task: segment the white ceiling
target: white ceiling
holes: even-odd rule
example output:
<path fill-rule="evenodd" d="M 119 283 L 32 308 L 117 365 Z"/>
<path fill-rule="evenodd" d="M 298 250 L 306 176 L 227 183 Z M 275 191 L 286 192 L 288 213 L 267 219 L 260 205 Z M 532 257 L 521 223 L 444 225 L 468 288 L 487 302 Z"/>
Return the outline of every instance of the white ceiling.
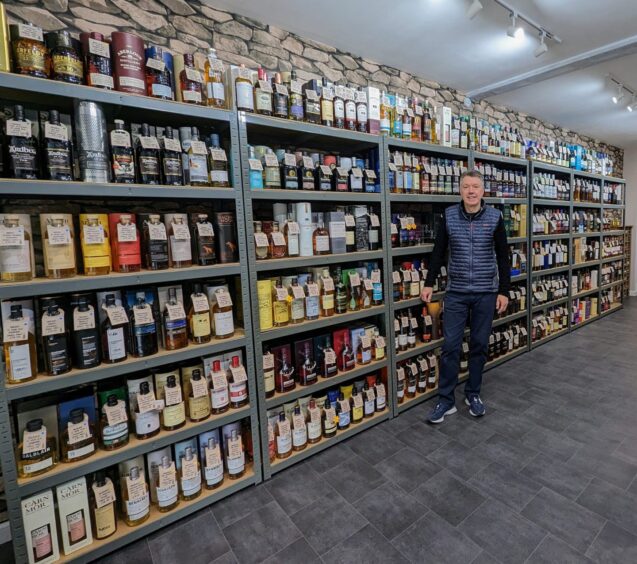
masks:
<path fill-rule="evenodd" d="M 543 57 L 535 58 L 532 53 L 538 43 L 535 31 L 524 25 L 526 34 L 521 40 L 508 38 L 505 31 L 509 23 L 509 14 L 492 0 L 480 0 L 485 8 L 471 21 L 464 14 L 470 0 L 314 0 L 210 0 L 206 3 L 286 29 L 304 37 L 315 39 L 383 64 L 394 66 L 465 92 L 483 87 L 634 35 L 637 28 L 637 0 L 507 0 L 510 4 L 560 37 L 564 43 L 557 45 L 549 41 L 550 50 Z M 600 85 L 608 71 L 637 89 L 637 58 L 632 56 L 602 64 L 497 96 L 492 100 L 552 122 L 621 146 L 636 140 L 637 112 L 620 111 L 610 103 L 610 90 L 605 104 Z"/>

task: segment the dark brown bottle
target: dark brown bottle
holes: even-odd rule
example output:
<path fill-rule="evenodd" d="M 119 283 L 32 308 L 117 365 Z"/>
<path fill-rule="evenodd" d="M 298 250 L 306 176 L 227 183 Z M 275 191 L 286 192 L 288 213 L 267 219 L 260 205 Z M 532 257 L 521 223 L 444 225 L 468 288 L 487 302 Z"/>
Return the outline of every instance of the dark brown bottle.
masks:
<path fill-rule="evenodd" d="M 20 179 L 37 179 L 39 162 L 38 148 L 36 139 L 32 134 L 31 123 L 25 119 L 23 106 L 17 104 L 14 108 L 14 114 L 13 119 L 6 121 L 6 141 L 8 150 L 9 172 L 11 178 Z"/>
<path fill-rule="evenodd" d="M 192 232 L 191 242 L 193 247 L 192 252 L 193 257 L 199 265 L 203 266 L 216 264 L 215 239 L 213 226 L 208 217 L 209 214 L 201 213 L 191 215 L 192 227 Z"/>
<path fill-rule="evenodd" d="M 69 351 L 69 338 L 64 310 L 60 307 L 56 299 L 42 299 L 46 301 L 45 309 L 42 316 L 41 331 L 43 349 L 46 373 L 53 376 L 63 374 L 67 372 L 71 369 L 71 361 Z"/>
<path fill-rule="evenodd" d="M 102 346 L 104 361 L 110 363 L 116 363 L 127 359 L 128 353 L 129 334 L 128 325 L 128 318 L 123 307 L 117 305 L 114 294 L 108 294 L 105 298 L 104 308 L 107 315 L 101 325 L 102 342 Z"/>
<path fill-rule="evenodd" d="M 187 321 L 185 312 L 182 304 L 177 299 L 176 289 L 172 286 L 168 291 L 168 300 L 166 303 L 163 314 L 163 324 L 166 350 L 175 350 L 188 347 Z"/>
<path fill-rule="evenodd" d="M 163 270 L 169 268 L 169 258 L 167 233 L 165 225 L 162 221 L 159 214 L 150 214 L 143 220 L 142 241 L 142 255 L 144 268 L 152 270 Z"/>
<path fill-rule="evenodd" d="M 150 135 L 150 130 L 148 124 L 143 123 L 141 129 L 141 133 L 137 140 L 136 153 L 138 176 L 138 181 L 143 184 L 160 184 L 160 155 L 159 146 L 156 137 Z"/>
<path fill-rule="evenodd" d="M 172 127 L 168 126 L 165 128 L 161 154 L 161 165 L 162 181 L 164 185 L 183 185 L 183 167 L 181 159 L 181 145 L 179 139 L 176 138 Z"/>

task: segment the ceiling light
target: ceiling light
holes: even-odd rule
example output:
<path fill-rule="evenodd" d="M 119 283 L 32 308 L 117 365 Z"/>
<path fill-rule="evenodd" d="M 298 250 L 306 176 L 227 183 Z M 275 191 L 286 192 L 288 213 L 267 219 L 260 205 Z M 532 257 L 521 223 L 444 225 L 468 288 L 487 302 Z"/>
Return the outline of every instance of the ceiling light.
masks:
<path fill-rule="evenodd" d="M 623 91 L 623 84 L 619 84 L 618 87 L 618 91 L 616 95 L 612 96 L 612 101 L 614 104 L 618 104 L 622 100 L 624 96 Z"/>
<path fill-rule="evenodd" d="M 511 23 L 507 30 L 507 34 L 509 37 L 518 39 L 523 36 L 524 32 L 523 28 L 517 26 L 517 14 L 512 12 L 510 16 L 511 18 Z"/>
<path fill-rule="evenodd" d="M 483 7 L 482 3 L 478 0 L 473 0 L 471 4 L 468 8 L 466 12 L 466 16 L 471 20 L 483 9 Z"/>
<path fill-rule="evenodd" d="M 534 55 L 536 58 L 541 56 L 547 52 L 548 51 L 548 47 L 546 43 L 545 42 L 546 34 L 543 30 L 541 33 L 540 39 L 540 43 L 536 49 L 534 51 Z"/>
<path fill-rule="evenodd" d="M 633 112 L 636 106 L 635 105 L 636 97 L 637 96 L 633 95 L 631 101 L 626 107 L 626 108 L 629 112 Z"/>

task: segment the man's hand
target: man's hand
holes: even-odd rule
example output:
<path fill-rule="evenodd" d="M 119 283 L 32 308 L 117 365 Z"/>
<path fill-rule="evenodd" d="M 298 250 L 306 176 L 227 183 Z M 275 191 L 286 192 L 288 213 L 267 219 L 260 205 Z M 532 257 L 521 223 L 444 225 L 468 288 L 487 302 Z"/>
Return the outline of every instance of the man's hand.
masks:
<path fill-rule="evenodd" d="M 496 311 L 500 314 L 506 311 L 508 304 L 509 300 L 507 296 L 502 295 L 498 295 L 497 297 L 496 306 Z"/>
<path fill-rule="evenodd" d="M 421 292 L 420 296 L 423 301 L 427 303 L 431 302 L 432 297 L 433 293 L 433 288 L 431 287 L 424 287 Z"/>

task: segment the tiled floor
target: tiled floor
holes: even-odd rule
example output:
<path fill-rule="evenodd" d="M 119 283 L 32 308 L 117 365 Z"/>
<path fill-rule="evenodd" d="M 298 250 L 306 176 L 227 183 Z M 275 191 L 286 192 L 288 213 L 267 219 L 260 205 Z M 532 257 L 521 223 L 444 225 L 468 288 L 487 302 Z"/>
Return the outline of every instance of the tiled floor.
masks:
<path fill-rule="evenodd" d="M 637 342 L 637 300 L 626 309 L 539 348 L 486 374 L 483 395 L 489 414 L 480 420 L 469 417 L 465 406 L 435 429 L 423 423 L 430 401 L 278 475 L 266 483 L 242 492 L 101 561 L 120 564 L 225 563 L 393 563 L 538 563 L 557 564 L 589 562 L 637 563 Z"/>

